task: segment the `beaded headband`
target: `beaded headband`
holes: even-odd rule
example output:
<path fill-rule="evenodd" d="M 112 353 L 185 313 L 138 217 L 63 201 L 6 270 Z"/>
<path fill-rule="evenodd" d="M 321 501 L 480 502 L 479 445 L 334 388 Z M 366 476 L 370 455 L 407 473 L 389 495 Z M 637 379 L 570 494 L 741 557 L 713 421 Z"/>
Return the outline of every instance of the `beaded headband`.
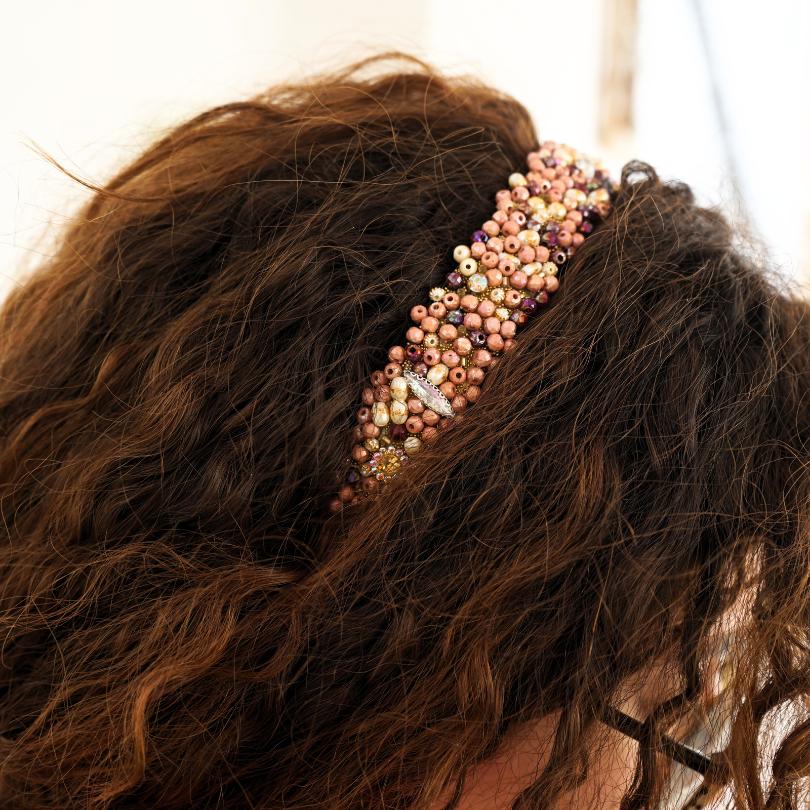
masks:
<path fill-rule="evenodd" d="M 392 346 L 388 352 L 389 364 L 370 375 L 370 385 L 362 390 L 362 406 L 357 412 L 348 470 L 330 508 L 335 512 L 372 494 L 397 475 L 410 459 L 456 420 L 479 398 L 486 374 L 513 345 L 517 329 L 546 304 L 559 285 L 558 273 L 596 226 L 609 214 L 618 185 L 601 165 L 567 145 L 545 140 L 527 159 L 528 172 L 510 174 L 507 188 L 495 193 L 496 211 L 470 238 L 471 245 L 459 244 L 452 253 L 458 267 L 447 275 L 444 285 L 429 289 L 430 304 L 414 306 L 409 313 L 415 325 L 406 330 L 405 344 Z"/>

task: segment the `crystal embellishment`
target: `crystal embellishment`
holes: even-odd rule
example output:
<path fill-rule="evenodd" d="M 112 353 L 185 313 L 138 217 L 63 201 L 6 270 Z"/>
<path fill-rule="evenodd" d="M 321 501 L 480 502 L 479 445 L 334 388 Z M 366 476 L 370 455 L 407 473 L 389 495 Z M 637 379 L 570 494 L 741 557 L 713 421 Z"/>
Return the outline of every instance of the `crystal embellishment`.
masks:
<path fill-rule="evenodd" d="M 403 372 L 410 390 L 425 406 L 441 416 L 450 417 L 456 416 L 450 402 L 438 387 L 422 376 L 409 370 Z"/>

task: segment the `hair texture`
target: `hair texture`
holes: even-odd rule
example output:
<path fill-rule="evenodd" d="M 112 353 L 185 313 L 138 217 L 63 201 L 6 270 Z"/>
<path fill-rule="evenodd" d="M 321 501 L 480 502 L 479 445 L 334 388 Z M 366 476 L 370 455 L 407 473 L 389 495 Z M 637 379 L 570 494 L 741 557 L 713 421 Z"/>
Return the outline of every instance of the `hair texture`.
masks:
<path fill-rule="evenodd" d="M 719 621 L 745 598 L 735 634 L 734 725 L 725 761 L 738 808 L 793 808 L 810 764 L 810 726 L 798 715 L 767 764 L 770 779 L 761 785 L 759 725 L 772 708 L 810 692 L 808 481 L 810 334 L 808 304 L 735 244 L 735 230 L 717 209 L 698 206 L 688 184 L 663 180 L 644 162 L 625 164 L 615 208 L 561 273 L 561 288 L 489 376 L 479 401 L 385 489 L 385 495 L 334 515 L 326 506 L 346 462 L 360 391 L 407 327 L 409 308 L 452 269 L 452 250 L 492 212 L 494 193 L 539 143 L 530 115 L 515 99 L 469 77 L 449 77 L 415 58 L 386 54 L 203 112 L 174 128 L 92 195 L 62 234 L 56 251 L 7 299 L 0 315 L 0 599 L 0 806 L 7 808 L 424 808 L 455 805 L 471 766 L 493 754 L 515 725 L 560 712 L 548 759 L 513 807 L 548 807 L 582 778 L 602 713 L 629 680 L 664 658 L 677 668 L 680 693 L 652 713 L 625 808 L 649 807 L 665 775 L 656 735 L 701 703 Z"/>

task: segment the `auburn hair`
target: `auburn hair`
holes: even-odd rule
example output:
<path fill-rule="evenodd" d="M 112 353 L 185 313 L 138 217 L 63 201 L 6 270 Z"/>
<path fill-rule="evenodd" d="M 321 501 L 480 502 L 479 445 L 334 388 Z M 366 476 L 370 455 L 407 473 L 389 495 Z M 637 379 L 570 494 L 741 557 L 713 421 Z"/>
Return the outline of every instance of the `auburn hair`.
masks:
<path fill-rule="evenodd" d="M 416 458 L 381 497 L 334 515 L 327 507 L 345 465 L 359 393 L 406 328 L 409 308 L 452 269 L 452 251 L 492 210 L 494 192 L 539 143 L 534 123 L 519 101 L 471 77 L 451 77 L 405 54 L 383 54 L 330 73 L 271 87 L 253 99 L 210 108 L 172 129 L 94 193 L 60 236 L 58 247 L 7 299 L 0 315 L 0 806 L 11 808 L 407 808 L 454 807 L 469 768 L 494 752 L 515 725 L 559 711 L 550 757 L 513 807 L 548 807 L 587 774 L 587 757 L 602 715 L 624 684 L 663 657 L 676 665 L 680 691 L 653 712 L 624 807 L 650 807 L 664 778 L 655 735 L 700 704 L 719 621 L 745 599 L 735 630 L 734 723 L 725 759 L 740 808 L 795 808 L 802 778 L 810 774 L 810 724 L 796 715 L 767 761 L 770 779 L 762 785 L 760 725 L 771 709 L 810 692 L 809 552 L 810 320 L 807 301 L 741 245 L 721 211 L 698 205 L 688 184 L 662 180 L 646 162 L 626 163 L 614 209 L 561 273 L 561 287 L 491 374 L 469 415 Z"/>

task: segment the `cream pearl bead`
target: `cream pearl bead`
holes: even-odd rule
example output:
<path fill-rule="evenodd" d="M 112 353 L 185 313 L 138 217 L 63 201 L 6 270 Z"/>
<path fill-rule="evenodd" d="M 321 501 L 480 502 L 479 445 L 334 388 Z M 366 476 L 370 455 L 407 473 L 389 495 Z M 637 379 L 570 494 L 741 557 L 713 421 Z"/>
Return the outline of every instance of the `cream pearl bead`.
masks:
<path fill-rule="evenodd" d="M 391 421 L 395 424 L 404 424 L 409 415 L 407 404 L 403 401 L 396 399 L 391 402 L 389 408 Z"/>
<path fill-rule="evenodd" d="M 478 262 L 474 259 L 470 257 L 460 261 L 458 270 L 461 275 L 469 277 L 476 273 L 478 266 Z"/>
<path fill-rule="evenodd" d="M 414 455 L 420 451 L 422 447 L 422 442 L 417 436 L 410 436 L 405 439 L 403 447 L 406 452 L 410 455 Z"/>
<path fill-rule="evenodd" d="M 389 423 L 390 415 L 388 407 L 386 403 L 377 401 L 372 407 L 373 417 L 373 423 L 379 427 L 384 427 Z"/>
<path fill-rule="evenodd" d="M 459 263 L 470 257 L 471 253 L 469 246 L 461 244 L 454 248 L 453 256 L 455 261 Z"/>
<path fill-rule="evenodd" d="M 521 241 L 527 245 L 534 247 L 540 244 L 540 236 L 538 232 L 531 229 L 527 229 L 519 232 L 518 237 Z"/>
<path fill-rule="evenodd" d="M 408 399 L 408 386 L 407 381 L 404 377 L 400 376 L 392 379 L 389 384 L 392 400 L 404 402 Z"/>
<path fill-rule="evenodd" d="M 528 182 L 525 176 L 519 172 L 515 172 L 510 175 L 508 179 L 508 183 L 510 188 L 515 188 L 521 186 L 527 186 Z"/>
<path fill-rule="evenodd" d="M 444 382 L 447 378 L 449 371 L 448 367 L 443 363 L 438 363 L 430 368 L 427 374 L 427 379 L 432 383 L 437 386 Z"/>

